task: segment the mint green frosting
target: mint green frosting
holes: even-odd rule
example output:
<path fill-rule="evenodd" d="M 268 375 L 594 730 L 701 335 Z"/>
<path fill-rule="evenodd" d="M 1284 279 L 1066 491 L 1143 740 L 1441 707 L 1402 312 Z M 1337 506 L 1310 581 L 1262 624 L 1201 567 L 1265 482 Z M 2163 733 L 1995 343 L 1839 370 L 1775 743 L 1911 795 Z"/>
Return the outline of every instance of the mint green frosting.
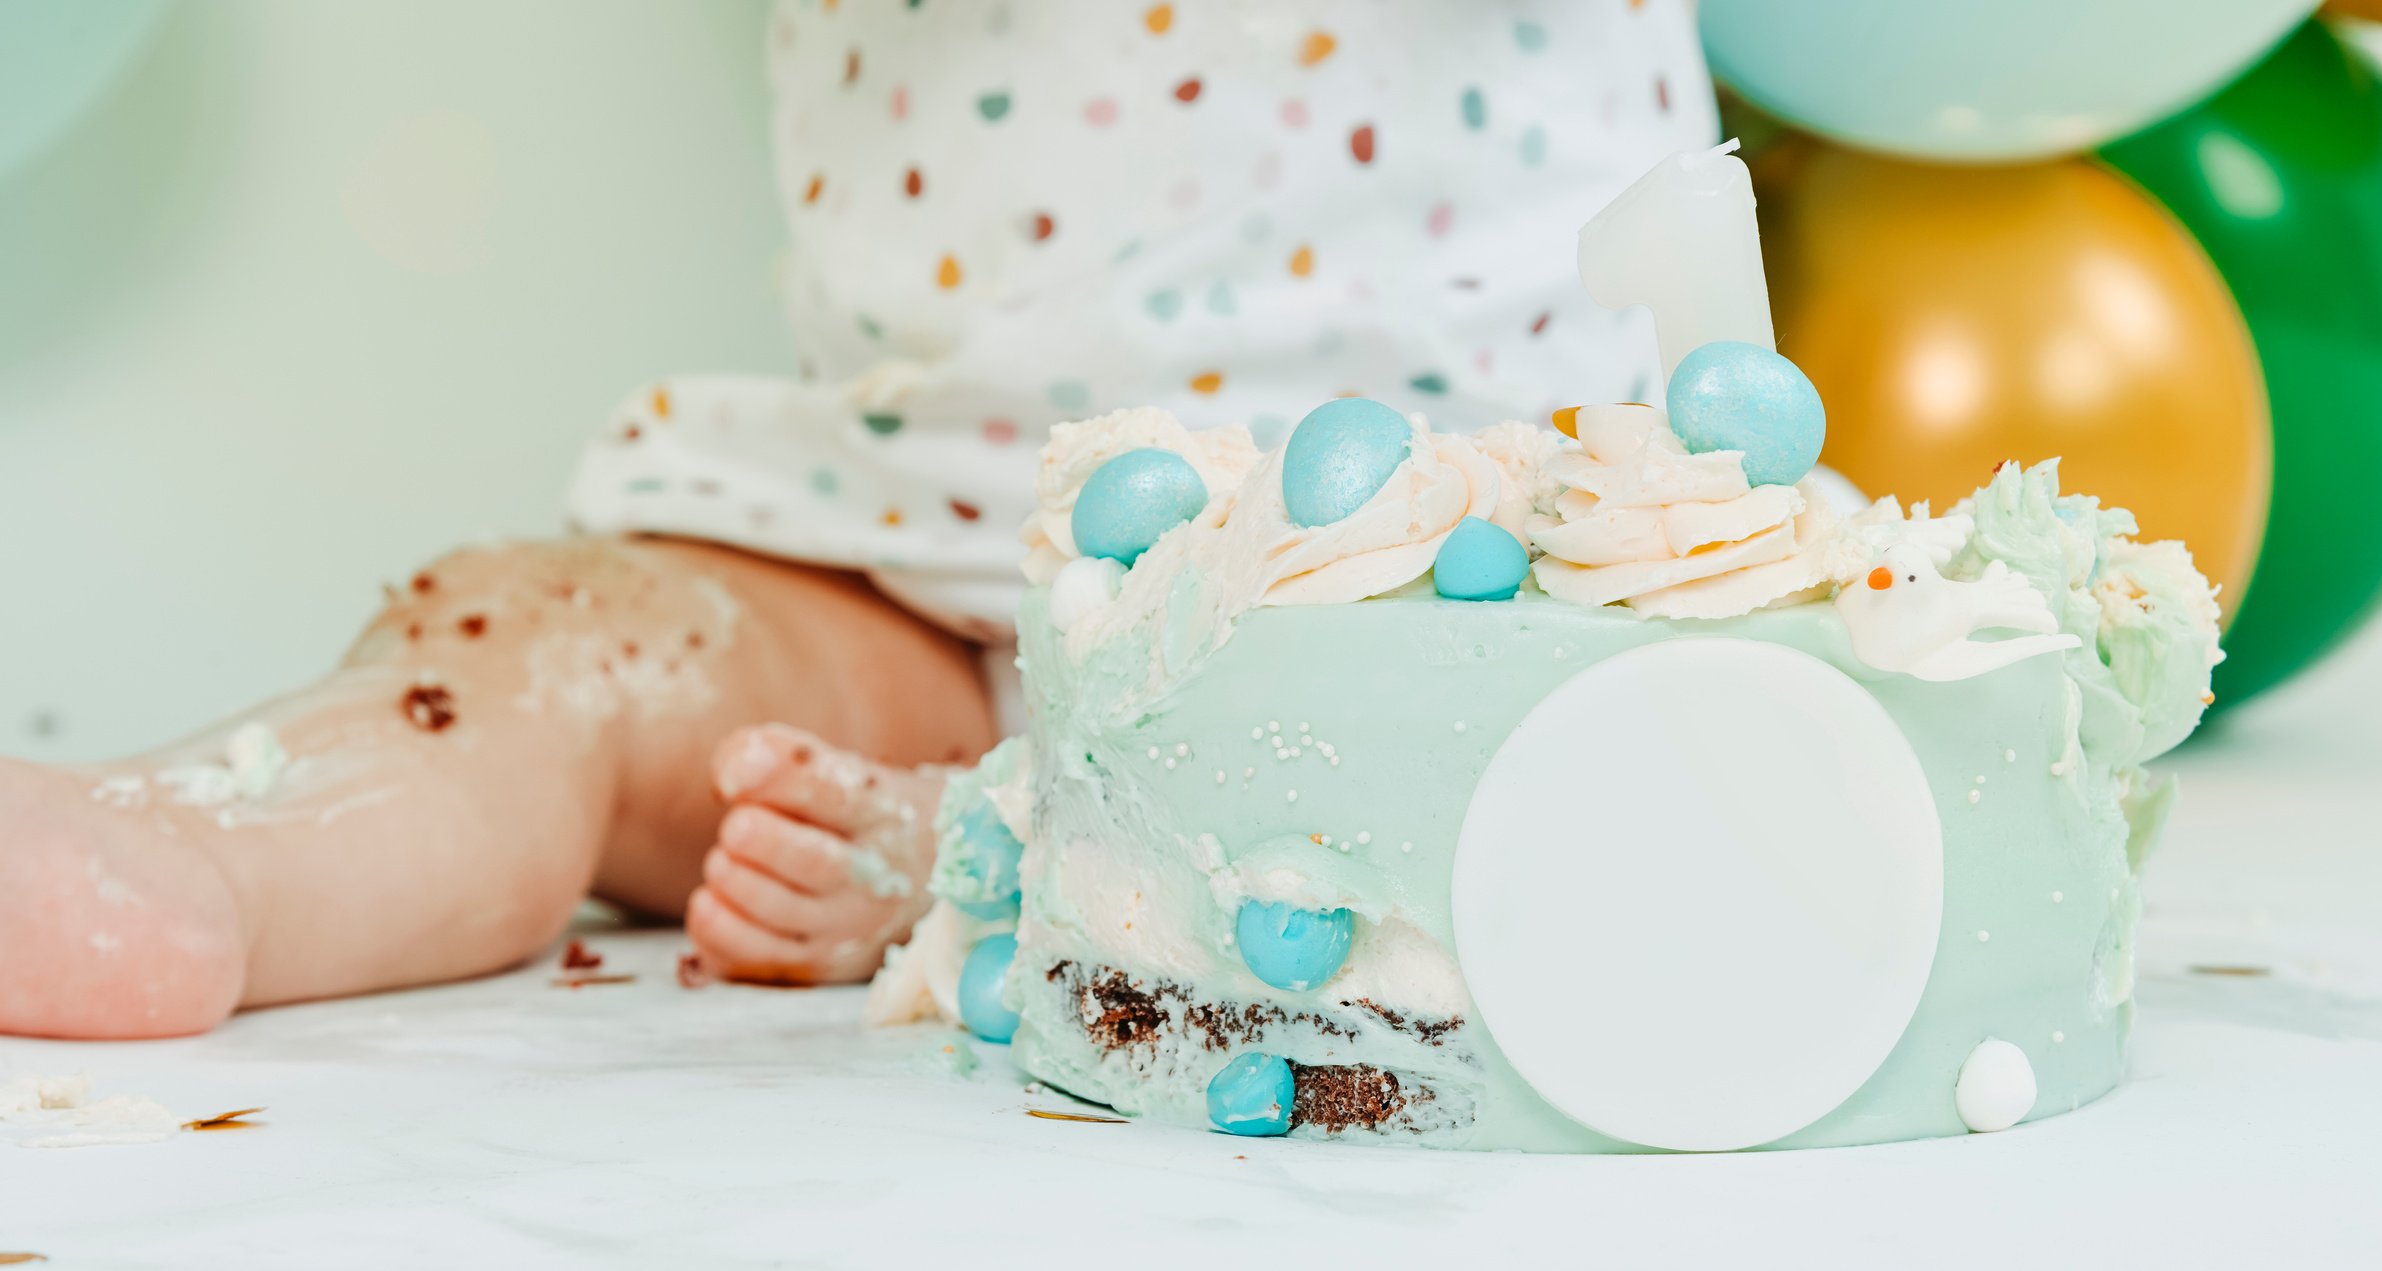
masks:
<path fill-rule="evenodd" d="M 1003 740 L 972 767 L 952 773 L 933 820 L 937 846 L 935 863 L 929 881 L 929 890 L 938 898 L 965 906 L 997 901 L 990 888 L 993 871 L 977 859 L 976 847 L 963 829 L 969 811 L 991 800 L 993 790 L 1015 781 L 1028 757 L 1028 744 L 1023 736 Z"/>

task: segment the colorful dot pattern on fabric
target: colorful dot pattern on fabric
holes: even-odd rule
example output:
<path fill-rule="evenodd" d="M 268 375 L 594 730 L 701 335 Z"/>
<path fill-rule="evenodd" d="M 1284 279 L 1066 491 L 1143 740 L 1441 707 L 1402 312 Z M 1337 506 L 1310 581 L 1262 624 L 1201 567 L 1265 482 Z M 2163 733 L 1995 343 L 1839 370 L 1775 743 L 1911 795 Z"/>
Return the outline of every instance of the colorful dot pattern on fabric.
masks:
<path fill-rule="evenodd" d="M 1460 115 L 1465 127 L 1473 131 L 1478 131 L 1486 127 L 1488 119 L 1486 96 L 1476 87 L 1467 87 L 1462 93 L 1459 104 Z"/>
<path fill-rule="evenodd" d="M 573 507 L 589 527 L 659 529 L 854 567 L 949 569 L 953 545 L 993 535 L 1001 549 L 968 547 L 969 560 L 1002 559 L 1030 499 L 1036 447 L 1056 421 L 1154 403 L 1197 425 L 1241 421 L 1273 433 L 1333 394 L 1369 395 L 1459 429 L 1507 418 L 1545 418 L 1554 398 L 1618 397 L 1646 371 L 1620 323 L 1581 296 L 1566 261 L 1523 246 L 1568 238 L 1580 217 L 1667 153 L 1709 144 L 1718 131 L 1684 0 L 1517 0 L 1493 13 L 1440 0 L 1310 0 L 1266 10 L 1265 20 L 1180 0 L 998 0 L 849 4 L 796 0 L 768 22 L 773 141 L 789 236 L 780 276 L 802 375 L 789 383 L 691 375 L 639 392 L 596 448 L 616 463 Z"/>

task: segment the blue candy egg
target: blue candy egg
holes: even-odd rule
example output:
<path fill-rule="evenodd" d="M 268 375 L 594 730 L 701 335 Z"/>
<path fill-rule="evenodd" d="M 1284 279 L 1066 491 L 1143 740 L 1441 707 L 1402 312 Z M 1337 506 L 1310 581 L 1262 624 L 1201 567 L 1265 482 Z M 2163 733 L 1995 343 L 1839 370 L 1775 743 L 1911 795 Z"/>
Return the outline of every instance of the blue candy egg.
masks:
<path fill-rule="evenodd" d="M 1205 1095 L 1210 1122 L 1225 1133 L 1246 1136 L 1271 1136 L 1285 1134 L 1290 1127 L 1295 1094 L 1295 1079 L 1289 1063 L 1280 1057 L 1261 1053 L 1245 1053 L 1228 1062 L 1210 1081 Z"/>
<path fill-rule="evenodd" d="M 1171 450 L 1149 447 L 1128 451 L 1102 464 L 1083 485 L 1073 510 L 1070 529 L 1082 555 L 1112 559 L 1129 567 L 1168 530 L 1197 516 L 1209 498 L 1203 480 L 1185 457 Z"/>
<path fill-rule="evenodd" d="M 1019 1025 L 1019 1015 L 1002 1004 L 1001 994 L 1018 943 L 1013 935 L 1003 934 L 985 938 L 973 946 L 963 964 L 957 986 L 957 999 L 962 1021 L 974 1035 L 988 1042 L 1009 1042 Z"/>
<path fill-rule="evenodd" d="M 990 801 L 981 801 L 961 816 L 958 827 L 967 849 L 965 868 L 975 894 L 965 899 L 954 897 L 954 905 L 969 915 L 989 920 L 1016 916 L 1020 905 L 1019 867 L 1024 844 L 1009 830 Z"/>
<path fill-rule="evenodd" d="M 1818 460 L 1825 435 L 1825 414 L 1818 391 L 1796 365 L 1776 352 L 1750 343 L 1723 341 L 1700 345 L 1678 364 L 1668 384 L 1667 407 L 1672 428 L 1692 453 L 1742 450 L 1745 476 L 1751 484 L 1792 484 L 1809 473 Z"/>
<path fill-rule="evenodd" d="M 1355 919 L 1348 909 L 1306 910 L 1285 902 L 1244 901 L 1236 918 L 1236 941 L 1246 965 L 1260 980 L 1276 988 L 1301 992 L 1327 981 L 1342 965 L 1351 944 Z"/>
<path fill-rule="evenodd" d="M 1413 432 L 1406 419 L 1391 407 L 1368 398 L 1344 398 L 1325 403 L 1304 416 L 1285 445 L 1281 479 L 1286 510 L 1294 523 L 1308 528 L 1336 522 L 1353 513 L 1382 488 L 1409 452 Z"/>
<path fill-rule="evenodd" d="M 1509 600 L 1529 573 L 1528 551 L 1509 531 L 1479 518 L 1466 516 L 1443 541 L 1433 564 L 1433 581 L 1438 594 L 1449 598 L 1472 601 Z"/>

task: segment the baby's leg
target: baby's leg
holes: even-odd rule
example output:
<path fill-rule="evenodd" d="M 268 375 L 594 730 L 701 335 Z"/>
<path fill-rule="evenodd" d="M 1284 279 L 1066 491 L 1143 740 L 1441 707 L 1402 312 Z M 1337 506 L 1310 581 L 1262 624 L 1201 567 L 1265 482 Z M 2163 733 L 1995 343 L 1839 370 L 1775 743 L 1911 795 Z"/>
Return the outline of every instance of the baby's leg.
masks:
<path fill-rule="evenodd" d="M 660 915 L 681 913 L 718 824 L 708 760 L 721 735 L 764 719 L 796 720 L 837 744 L 900 764 L 966 759 L 992 740 L 989 710 L 969 652 L 848 577 L 685 543 L 584 540 L 459 553 L 411 579 L 329 679 L 188 744 L 92 771 L 0 762 L 0 1032 L 106 1037 L 154 1036 L 205 1029 L 238 1007 L 416 984 L 493 970 L 533 954 L 553 937 L 587 889 Z"/>

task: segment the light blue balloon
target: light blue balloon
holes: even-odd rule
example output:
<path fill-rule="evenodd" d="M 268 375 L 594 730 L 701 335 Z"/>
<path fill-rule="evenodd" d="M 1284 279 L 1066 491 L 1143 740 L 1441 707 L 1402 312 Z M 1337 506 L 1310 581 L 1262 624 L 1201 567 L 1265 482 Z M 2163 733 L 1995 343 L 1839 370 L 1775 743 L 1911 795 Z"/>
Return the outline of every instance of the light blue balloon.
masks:
<path fill-rule="evenodd" d="M 1507 530 L 1479 518 L 1466 516 L 1443 541 L 1433 564 L 1434 586 L 1439 595 L 1458 600 L 1491 601 L 1512 599 L 1529 572 L 1528 550 Z"/>
<path fill-rule="evenodd" d="M 1277 1136 L 1289 1131 L 1295 1099 L 1295 1077 L 1288 1062 L 1277 1056 L 1253 1052 L 1234 1057 L 1211 1079 L 1205 1095 L 1210 1123 L 1226 1133 L 1244 1136 Z"/>
<path fill-rule="evenodd" d="M 1279 989 L 1303 992 L 1329 980 L 1343 964 L 1355 930 L 1353 916 L 1347 909 L 1307 910 L 1285 902 L 1243 902 L 1236 919 L 1236 942 L 1246 965 L 1259 980 Z"/>
<path fill-rule="evenodd" d="M 1024 845 L 1009 829 L 989 800 L 979 802 L 960 817 L 959 829 L 966 848 L 965 873 L 974 893 L 970 899 L 953 898 L 956 907 L 973 917 L 996 920 L 1016 916 L 1020 909 L 1021 891 L 1019 867 Z"/>
<path fill-rule="evenodd" d="M 1912 157 L 1961 161 L 2021 161 L 2077 153 L 2165 118 L 2211 94 L 2264 55 L 2317 7 L 2316 0 L 1826 0 L 1822 3 L 1784 3 L 1779 0 L 1704 0 L 1697 9 L 1704 47 L 1715 74 L 1765 110 L 1840 142 Z"/>
<path fill-rule="evenodd" d="M 989 1042 L 1008 1043 L 1019 1025 L 1020 1016 L 1002 1003 L 1002 990 L 1018 946 L 1014 935 L 1002 934 L 985 938 L 972 947 L 962 966 L 956 993 L 962 1021 L 974 1036 Z"/>
<path fill-rule="evenodd" d="M 1679 362 L 1668 385 L 1666 402 L 1671 426 L 1690 452 L 1699 454 L 1722 450 L 1744 451 L 1744 475 L 1751 484 L 1792 484 L 1808 474 L 1817 462 L 1825 437 L 1825 411 L 1815 386 L 1789 359 L 1756 344 L 1720 340 L 1700 346 Z"/>
<path fill-rule="evenodd" d="M 1282 486 L 1286 510 L 1294 523 L 1307 528 L 1334 523 L 1353 513 L 1382 488 L 1409 452 L 1413 432 L 1405 417 L 1381 402 L 1362 398 L 1340 398 L 1309 411 L 1294 430 L 1283 451 Z"/>
<path fill-rule="evenodd" d="M 1109 558 L 1129 567 L 1167 531 L 1194 518 L 1204 507 L 1209 495 L 1201 478 L 1186 458 L 1172 450 L 1150 447 L 1127 452 L 1102 464 L 1082 487 L 1072 514 L 1071 527 L 1078 551 L 1087 556 Z"/>

